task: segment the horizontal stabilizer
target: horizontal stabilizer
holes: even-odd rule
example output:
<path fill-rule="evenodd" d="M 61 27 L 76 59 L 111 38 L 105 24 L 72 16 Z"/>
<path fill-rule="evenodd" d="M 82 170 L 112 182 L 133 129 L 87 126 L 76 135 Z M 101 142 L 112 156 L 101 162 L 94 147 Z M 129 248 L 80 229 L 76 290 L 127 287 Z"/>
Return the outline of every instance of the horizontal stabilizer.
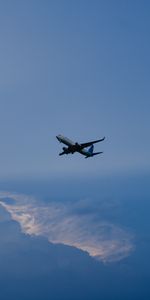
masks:
<path fill-rule="evenodd" d="M 97 154 L 102 154 L 104 152 L 96 152 L 92 154 L 92 156 L 99 155 Z"/>
<path fill-rule="evenodd" d="M 92 157 L 99 154 L 102 154 L 104 152 L 96 152 L 91 155 L 84 157 L 87 158 Z"/>

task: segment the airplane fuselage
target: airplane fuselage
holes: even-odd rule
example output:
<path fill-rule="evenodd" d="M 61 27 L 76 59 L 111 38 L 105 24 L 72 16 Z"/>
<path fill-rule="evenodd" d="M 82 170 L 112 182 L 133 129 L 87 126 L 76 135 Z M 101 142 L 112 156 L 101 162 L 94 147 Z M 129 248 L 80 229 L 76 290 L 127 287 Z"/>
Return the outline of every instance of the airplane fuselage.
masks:
<path fill-rule="evenodd" d="M 60 143 L 64 143 L 65 145 L 70 146 L 75 145 L 75 143 L 68 138 L 61 135 L 60 135 L 56 136 L 56 137 Z"/>

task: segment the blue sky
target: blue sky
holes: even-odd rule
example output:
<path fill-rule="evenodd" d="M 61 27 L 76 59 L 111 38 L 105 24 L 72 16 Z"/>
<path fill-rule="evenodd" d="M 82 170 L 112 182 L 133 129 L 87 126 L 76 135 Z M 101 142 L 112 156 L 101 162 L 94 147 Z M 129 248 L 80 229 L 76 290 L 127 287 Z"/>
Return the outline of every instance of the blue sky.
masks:
<path fill-rule="evenodd" d="M 149 16 L 150 6 L 149 1 L 119 1 L 115 0 L 73 1 L 8 0 L 0 2 L 0 136 L 1 140 L 0 155 L 0 290 L 4 300 L 13 299 L 51 299 L 55 300 L 92 299 L 133 299 L 149 299 L 149 257 L 150 247 L 149 224 L 149 200 L 150 192 L 149 183 L 150 161 L 149 118 L 150 104 L 149 100 L 150 92 L 149 86 L 150 72 L 150 20 Z M 85 142 L 106 136 L 106 141 L 95 145 L 95 151 L 104 151 L 103 155 L 87 159 L 78 154 L 59 157 L 61 146 L 56 139 L 56 134 L 62 134 L 77 142 Z"/>
<path fill-rule="evenodd" d="M 68 177 L 73 173 L 81 172 L 84 176 L 89 172 L 93 174 L 105 173 L 148 172 L 150 166 L 149 153 L 150 149 L 149 134 L 149 69 L 150 65 L 149 54 L 150 50 L 149 33 L 150 22 L 149 17 L 150 5 L 148 1 L 75 1 L 6 1 L 2 1 L 0 11 L 1 65 L 0 86 L 1 99 L 0 122 L 1 150 L 0 161 L 1 168 L 0 177 L 10 178 L 24 176 L 43 176 L 47 175 L 63 176 L 64 172 Z M 55 141 L 55 136 L 60 133 L 77 141 L 82 142 L 101 137 L 105 135 L 107 139 L 103 144 L 96 145 L 96 150 L 104 150 L 104 155 L 87 161 L 78 155 L 73 157 L 59 158 L 60 145 Z"/>

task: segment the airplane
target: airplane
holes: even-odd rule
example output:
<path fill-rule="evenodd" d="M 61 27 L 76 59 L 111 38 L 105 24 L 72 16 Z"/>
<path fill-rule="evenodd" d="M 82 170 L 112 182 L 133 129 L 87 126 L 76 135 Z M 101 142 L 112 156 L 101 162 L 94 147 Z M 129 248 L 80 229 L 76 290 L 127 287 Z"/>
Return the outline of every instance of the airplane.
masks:
<path fill-rule="evenodd" d="M 64 144 L 68 146 L 69 147 L 63 147 L 63 152 L 59 153 L 60 157 L 61 156 L 65 154 L 74 154 L 75 152 L 79 152 L 81 154 L 85 156 L 85 158 L 93 157 L 94 156 L 102 153 L 104 152 L 93 152 L 94 148 L 94 146 L 93 144 L 103 141 L 104 141 L 105 137 L 104 137 L 101 139 L 85 143 L 82 143 L 80 144 L 76 142 L 71 141 L 70 139 L 59 134 L 56 137 L 59 142 Z M 84 149 L 88 147 L 91 147 L 88 149 Z"/>

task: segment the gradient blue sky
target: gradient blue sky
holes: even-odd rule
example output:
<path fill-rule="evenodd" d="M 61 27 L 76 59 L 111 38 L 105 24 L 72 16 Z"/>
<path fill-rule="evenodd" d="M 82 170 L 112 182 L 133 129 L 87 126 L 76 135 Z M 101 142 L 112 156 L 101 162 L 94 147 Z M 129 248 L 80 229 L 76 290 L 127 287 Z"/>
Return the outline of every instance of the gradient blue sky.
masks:
<path fill-rule="evenodd" d="M 30 175 L 39 176 L 48 175 L 62 176 L 80 172 L 86 175 L 89 171 L 93 174 L 105 173 L 144 172 L 149 171 L 150 165 L 149 155 L 150 151 L 149 131 L 150 91 L 149 86 L 150 70 L 150 20 L 149 15 L 150 5 L 149 1 L 45 1 L 15 1 L 1 1 L 0 8 L 0 107 L 0 135 L 1 139 L 0 158 L 0 177 L 10 178 Z M 60 133 L 78 141 L 85 142 L 105 135 L 107 139 L 104 143 L 96 145 L 96 150 L 104 150 L 104 155 L 90 160 L 86 160 L 78 155 L 71 157 L 58 157 L 60 146 L 55 139 L 55 136 Z"/>
<path fill-rule="evenodd" d="M 149 213 L 150 185 L 149 187 L 150 161 L 149 117 L 150 105 L 149 97 L 150 63 L 150 1 L 93 0 L 95 1 L 78 0 L 74 1 L 24 0 L 0 1 L 0 188 L 0 289 L 3 300 L 13 299 L 32 300 L 51 299 L 56 300 L 95 299 L 138 300 L 150 298 L 149 277 L 150 229 Z M 106 136 L 106 141 L 95 146 L 95 151 L 104 151 L 104 155 L 86 159 L 78 154 L 59 157 L 61 146 L 56 139 L 56 134 L 62 134 L 78 142 L 84 142 Z"/>

